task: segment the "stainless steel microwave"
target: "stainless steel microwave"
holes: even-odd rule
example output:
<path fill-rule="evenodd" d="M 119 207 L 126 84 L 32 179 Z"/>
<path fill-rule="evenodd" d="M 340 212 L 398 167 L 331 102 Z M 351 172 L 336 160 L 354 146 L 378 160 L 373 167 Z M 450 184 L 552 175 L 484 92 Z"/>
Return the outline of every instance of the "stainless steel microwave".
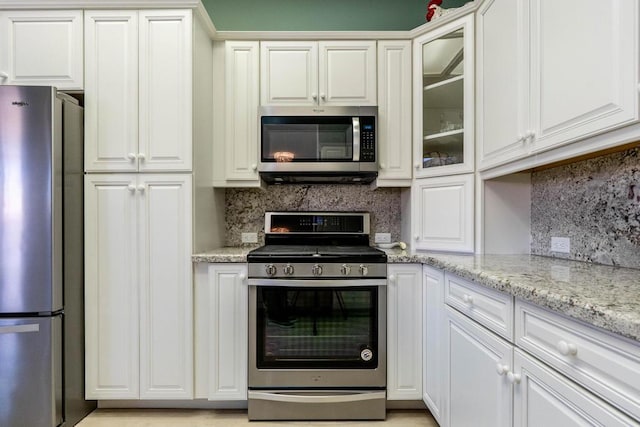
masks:
<path fill-rule="evenodd" d="M 259 171 L 262 178 L 269 183 L 311 183 L 315 182 L 370 183 L 377 177 L 377 107 L 261 107 L 259 114 L 260 124 L 260 138 Z"/>

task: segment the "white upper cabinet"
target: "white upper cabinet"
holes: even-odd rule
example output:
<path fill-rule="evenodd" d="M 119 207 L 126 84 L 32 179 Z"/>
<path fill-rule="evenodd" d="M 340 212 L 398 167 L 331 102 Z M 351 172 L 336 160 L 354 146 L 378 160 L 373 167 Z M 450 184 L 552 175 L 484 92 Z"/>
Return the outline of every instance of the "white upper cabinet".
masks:
<path fill-rule="evenodd" d="M 412 175 L 411 163 L 412 157 L 411 116 L 412 99 L 411 90 L 411 41 L 399 40 L 395 41 L 378 41 L 378 138 L 379 174 L 376 182 L 377 186 L 410 186 Z"/>
<path fill-rule="evenodd" d="M 257 169 L 258 159 L 258 143 L 259 69 L 259 43 L 255 41 L 227 41 L 214 44 L 214 87 L 214 126 L 214 187 L 255 187 L 261 185 Z"/>
<path fill-rule="evenodd" d="M 85 169 L 90 172 L 189 171 L 192 166 L 192 19 L 190 10 L 147 10 L 143 11 L 87 11 L 85 18 L 85 33 L 86 79 L 85 102 L 87 114 L 85 128 Z"/>
<path fill-rule="evenodd" d="M 485 169 L 532 154 L 547 150 L 628 124 L 638 121 L 638 3 L 632 0 L 610 2 L 569 0 L 553 4 L 539 0 L 494 0 L 483 3 L 478 13 L 478 124 L 479 168 Z"/>
<path fill-rule="evenodd" d="M 474 53 L 473 42 L 474 38 L 473 15 L 468 15 L 436 29 L 414 40 L 414 147 L 414 159 L 415 177 L 438 176 L 474 172 Z"/>
<path fill-rule="evenodd" d="M 83 12 L 79 10 L 28 11 L 20 10 L 18 11 L 0 11 L 0 84 L 23 85 L 50 85 L 62 90 L 83 90 Z"/>
<path fill-rule="evenodd" d="M 376 41 L 325 41 L 319 42 L 307 41 L 266 41 L 260 43 L 261 59 L 261 105 L 313 106 L 317 105 L 354 106 L 376 105 Z"/>

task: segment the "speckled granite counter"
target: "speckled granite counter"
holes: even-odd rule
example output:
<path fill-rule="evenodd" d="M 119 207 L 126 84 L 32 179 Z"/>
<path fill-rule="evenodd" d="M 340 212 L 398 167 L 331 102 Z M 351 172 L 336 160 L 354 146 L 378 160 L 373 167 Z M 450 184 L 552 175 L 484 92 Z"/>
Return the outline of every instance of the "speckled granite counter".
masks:
<path fill-rule="evenodd" d="M 540 256 L 520 255 L 462 255 L 438 253 L 411 254 L 405 251 L 387 250 L 389 263 L 420 263 L 444 270 L 483 285 L 515 296 L 631 339 L 640 341 L 640 270 L 599 265 Z M 223 248 L 193 256 L 193 262 L 246 262 L 246 254 L 253 248 Z"/>

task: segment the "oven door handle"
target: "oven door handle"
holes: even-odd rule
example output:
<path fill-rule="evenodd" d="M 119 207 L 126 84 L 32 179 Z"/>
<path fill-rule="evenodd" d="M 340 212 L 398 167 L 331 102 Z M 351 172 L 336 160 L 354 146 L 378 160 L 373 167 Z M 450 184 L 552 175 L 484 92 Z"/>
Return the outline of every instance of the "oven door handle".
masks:
<path fill-rule="evenodd" d="M 337 280 L 327 279 L 323 280 L 311 279 L 248 279 L 247 284 L 251 286 L 291 287 L 301 288 L 310 287 L 325 287 L 329 288 L 344 287 L 387 286 L 387 279 L 367 279 L 345 280 L 335 279 Z"/>
<path fill-rule="evenodd" d="M 299 403 L 338 403 L 359 401 L 381 399 L 386 399 L 386 391 L 364 392 L 338 394 L 341 392 L 333 394 L 328 391 L 326 395 L 301 395 L 286 393 L 263 392 L 253 391 L 248 391 L 248 398 L 253 399 L 284 402 Z"/>

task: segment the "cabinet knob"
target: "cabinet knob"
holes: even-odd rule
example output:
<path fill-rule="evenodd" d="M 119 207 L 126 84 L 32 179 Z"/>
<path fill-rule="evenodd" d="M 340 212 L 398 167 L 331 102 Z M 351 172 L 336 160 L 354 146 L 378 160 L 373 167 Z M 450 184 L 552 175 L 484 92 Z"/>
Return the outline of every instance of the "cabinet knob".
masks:
<path fill-rule="evenodd" d="M 379 167 L 383 170 L 386 169 L 386 164 L 384 163 L 380 163 Z"/>
<path fill-rule="evenodd" d="M 312 93 L 312 98 L 315 100 L 317 100 L 318 96 L 317 93 Z"/>
<path fill-rule="evenodd" d="M 528 143 L 529 142 L 533 141 L 535 134 L 532 130 L 528 130 L 525 134 L 525 139 Z"/>
<path fill-rule="evenodd" d="M 420 164 L 418 163 L 417 162 L 414 166 L 414 167 L 416 170 L 420 170 Z"/>
<path fill-rule="evenodd" d="M 463 296 L 463 301 L 468 304 L 471 305 L 473 304 L 473 296 L 465 294 Z"/>
<path fill-rule="evenodd" d="M 388 279 L 389 283 L 395 284 L 396 282 L 396 276 L 392 274 L 388 276 Z"/>
<path fill-rule="evenodd" d="M 238 278 L 241 283 L 245 283 L 246 279 L 246 275 L 244 273 L 240 273 L 238 276 Z"/>
<path fill-rule="evenodd" d="M 525 135 L 523 134 L 519 134 L 517 137 L 517 141 L 521 143 L 524 143 L 525 139 Z"/>
<path fill-rule="evenodd" d="M 326 96 L 325 93 L 321 93 L 320 96 L 323 101 L 326 100 Z"/>
<path fill-rule="evenodd" d="M 127 189 L 131 192 L 135 192 L 136 190 L 136 186 L 133 184 L 129 184 L 127 187 Z"/>
<path fill-rule="evenodd" d="M 420 238 L 420 236 L 416 234 L 415 236 L 414 234 L 414 240 L 418 241 Z"/>
<path fill-rule="evenodd" d="M 251 167 L 252 170 L 255 171 L 257 170 L 257 164 L 252 164 Z"/>
<path fill-rule="evenodd" d="M 4 80 L 4 79 L 8 79 L 9 77 L 9 76 L 6 72 L 0 71 L 0 78 Z"/>
<path fill-rule="evenodd" d="M 144 192 L 146 188 L 145 189 L 145 185 L 141 185 L 143 184 L 140 185 L 137 187 L 138 191 L 142 193 Z"/>
<path fill-rule="evenodd" d="M 496 366 L 496 372 L 501 376 L 507 374 L 509 371 L 509 367 L 510 366 L 499 363 L 497 363 Z"/>
<path fill-rule="evenodd" d="M 562 355 L 567 356 L 574 356 L 577 354 L 578 350 L 576 345 L 572 343 L 569 343 L 563 340 L 562 340 L 557 343 L 556 347 L 557 349 Z"/>
<path fill-rule="evenodd" d="M 145 154 L 143 153 L 138 153 L 138 158 L 142 161 L 144 161 L 146 158 Z"/>
<path fill-rule="evenodd" d="M 520 374 L 516 374 L 510 371 L 507 373 L 507 377 L 510 383 L 513 384 L 519 384 L 521 381 L 521 376 Z"/>
<path fill-rule="evenodd" d="M 134 161 L 136 158 L 137 157 L 135 153 L 131 152 L 130 154 L 129 152 L 127 156 L 129 160 Z"/>

